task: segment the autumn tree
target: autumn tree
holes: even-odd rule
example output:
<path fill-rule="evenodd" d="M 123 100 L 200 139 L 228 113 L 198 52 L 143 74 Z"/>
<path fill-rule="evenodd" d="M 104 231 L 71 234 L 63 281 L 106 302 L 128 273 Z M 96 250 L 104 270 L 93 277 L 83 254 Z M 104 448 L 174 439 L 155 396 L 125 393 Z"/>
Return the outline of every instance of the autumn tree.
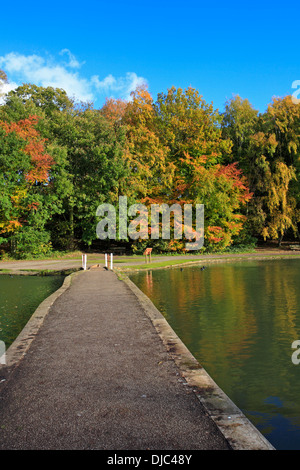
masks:
<path fill-rule="evenodd" d="M 115 123 L 120 123 L 122 119 L 124 116 L 126 108 L 128 102 L 119 98 L 119 99 L 110 98 L 106 98 L 105 103 L 99 111 L 108 121 Z"/>
<path fill-rule="evenodd" d="M 298 209 L 300 209 L 300 192 L 299 188 L 300 176 L 300 135 L 299 131 L 300 125 L 300 108 L 299 104 L 294 103 L 291 96 L 287 96 L 283 98 L 273 98 L 272 102 L 268 107 L 267 113 L 265 115 L 265 126 L 268 132 L 274 133 L 276 139 L 277 145 L 275 154 L 275 158 L 280 160 L 285 163 L 288 167 L 292 167 L 295 171 L 295 178 L 292 178 L 289 187 L 289 193 L 296 199 Z"/>
<path fill-rule="evenodd" d="M 220 126 L 222 119 L 219 113 L 214 109 L 212 104 L 207 104 L 197 90 L 190 88 L 184 91 L 173 87 L 165 94 L 159 94 L 155 107 L 159 122 L 160 136 L 163 142 L 170 150 L 168 157 L 175 167 L 172 191 L 170 195 L 170 201 L 182 203 L 202 203 L 205 207 L 205 228 L 206 246 L 215 249 L 225 248 L 233 242 L 234 238 L 242 229 L 245 217 L 240 212 L 241 207 L 251 196 L 241 172 L 234 164 L 224 165 L 224 161 L 231 151 L 231 141 L 223 138 Z"/>
<path fill-rule="evenodd" d="M 126 142 L 125 157 L 129 172 L 126 182 L 126 193 L 137 201 L 148 202 L 157 202 L 161 199 L 166 187 L 168 187 L 172 178 L 173 168 L 167 157 L 169 150 L 167 146 L 163 143 L 159 135 L 157 127 L 157 121 L 152 98 L 146 87 L 138 87 L 131 95 L 132 100 L 127 103 L 122 121 L 126 128 Z"/>
<path fill-rule="evenodd" d="M 121 158 L 121 149 L 125 139 L 122 125 L 115 126 L 113 122 L 96 110 L 91 109 L 90 103 L 79 105 L 69 98 L 64 90 L 50 87 L 38 87 L 34 85 L 27 84 L 8 94 L 4 108 L 0 113 L 9 121 L 14 119 L 18 116 L 25 117 L 34 111 L 41 117 L 38 124 L 39 131 L 47 140 L 47 144 L 57 163 L 52 167 L 46 194 L 55 202 L 56 210 L 47 225 L 54 246 L 61 249 L 73 249 L 79 244 L 89 244 L 96 239 L 96 222 L 95 215 L 97 206 L 102 202 L 117 198 L 119 173 L 122 174 L 123 162 Z"/>
<path fill-rule="evenodd" d="M 4 83 L 7 83 L 8 81 L 7 75 L 1 68 L 0 71 L 0 81 Z"/>
<path fill-rule="evenodd" d="M 274 98 L 265 113 L 259 114 L 253 108 L 248 100 L 243 100 L 238 96 L 229 101 L 226 105 L 222 127 L 223 135 L 230 137 L 233 143 L 232 155 L 246 176 L 250 190 L 253 194 L 253 198 L 247 206 L 248 225 L 251 233 L 257 237 L 262 237 L 266 239 L 278 239 L 280 245 L 284 235 L 288 233 L 296 235 L 298 231 L 300 200 L 299 194 L 300 146 L 299 137 L 300 109 L 298 105 L 294 104 L 290 96 L 283 98 Z"/>
<path fill-rule="evenodd" d="M 0 217 L 1 243 L 8 242 L 17 256 L 26 256 L 26 251 L 31 253 L 33 248 L 37 255 L 50 250 L 49 242 L 50 238 L 45 228 L 45 224 L 51 213 L 51 205 L 45 196 L 49 182 L 49 174 L 54 161 L 45 148 L 45 141 L 36 129 L 38 119 L 35 115 L 27 119 L 9 123 L 0 120 L 0 186 L 1 190 L 0 207 Z"/>
<path fill-rule="evenodd" d="M 254 196 L 249 207 L 249 219 L 254 233 L 259 236 L 263 236 L 264 240 L 271 239 L 278 239 L 280 245 L 285 234 L 291 229 L 295 236 L 298 231 L 297 225 L 300 219 L 299 209 L 297 207 L 297 201 L 295 196 L 291 190 L 291 183 L 296 181 L 296 171 L 294 166 L 287 164 L 280 151 L 274 127 L 269 125 L 269 109 L 264 118 L 264 130 L 253 135 L 250 140 L 250 151 L 252 154 L 252 163 L 248 173 L 248 178 L 254 191 Z"/>

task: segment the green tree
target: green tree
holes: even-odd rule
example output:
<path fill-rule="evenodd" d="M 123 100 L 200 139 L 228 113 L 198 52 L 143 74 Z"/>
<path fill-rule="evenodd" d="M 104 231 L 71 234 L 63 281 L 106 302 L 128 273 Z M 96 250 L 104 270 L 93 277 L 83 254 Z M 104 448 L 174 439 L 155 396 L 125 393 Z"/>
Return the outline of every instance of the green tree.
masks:
<path fill-rule="evenodd" d="M 76 239 L 90 245 L 96 238 L 96 210 L 99 204 L 106 202 L 115 203 L 118 199 L 120 189 L 119 182 L 125 173 L 125 167 L 123 159 L 123 149 L 125 142 L 125 134 L 123 126 L 116 126 L 107 120 L 98 111 L 88 110 L 73 115 L 69 113 L 57 112 L 51 121 L 51 131 L 52 138 L 59 147 L 64 148 L 66 155 L 64 166 L 65 176 L 68 180 L 68 192 L 63 200 L 64 212 L 58 219 L 57 223 L 64 227 L 65 241 L 70 248 L 74 248 Z M 57 184 L 54 177 L 54 185 Z M 61 179 L 61 174 L 58 183 Z"/>
<path fill-rule="evenodd" d="M 254 109 L 247 99 L 243 99 L 238 95 L 226 102 L 225 107 L 225 112 L 221 115 L 223 116 L 222 125 L 222 131 L 224 138 L 232 140 L 232 152 L 229 159 L 234 162 L 238 162 L 239 167 L 246 173 L 247 173 L 251 164 L 249 153 L 250 139 L 259 129 L 259 118 L 258 111 Z"/>
<path fill-rule="evenodd" d="M 72 111 L 74 107 L 74 101 L 69 98 L 66 92 L 62 89 L 50 87 L 42 87 L 32 84 L 24 84 L 9 92 L 6 98 L 6 104 L 10 107 L 16 97 L 20 100 L 25 107 L 32 104 L 38 109 L 44 111 L 47 116 L 51 116 L 54 111 Z"/>

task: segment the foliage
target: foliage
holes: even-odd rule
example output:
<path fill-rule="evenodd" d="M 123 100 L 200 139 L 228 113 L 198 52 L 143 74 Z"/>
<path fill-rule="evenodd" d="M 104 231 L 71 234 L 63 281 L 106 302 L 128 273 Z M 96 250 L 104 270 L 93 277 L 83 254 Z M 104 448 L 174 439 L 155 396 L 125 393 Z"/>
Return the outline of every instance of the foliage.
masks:
<path fill-rule="evenodd" d="M 225 103 L 225 110 L 222 114 L 222 121 L 221 126 L 223 139 L 224 138 L 230 139 L 232 143 L 232 152 L 230 156 L 230 162 L 235 161 L 247 171 L 249 162 L 248 163 L 249 153 L 249 141 L 254 134 L 260 130 L 260 117 L 257 110 L 255 110 L 247 99 L 243 99 L 237 94 Z"/>
<path fill-rule="evenodd" d="M 157 126 L 157 122 L 152 97 L 145 87 L 139 87 L 136 91 L 131 94 L 133 100 L 127 104 L 122 120 L 126 127 L 126 142 L 125 157 L 129 170 L 128 179 L 126 183 L 126 194 L 129 190 L 128 196 L 134 198 L 135 202 L 139 201 L 146 202 L 159 202 L 161 199 L 161 195 L 170 184 L 173 172 L 173 168 L 167 158 L 169 150 L 167 146 L 163 144 L 158 133 Z"/>
<path fill-rule="evenodd" d="M 282 240 L 285 235 L 297 237 L 300 218 L 299 174 L 300 170 L 300 107 L 292 102 L 291 97 L 274 98 L 265 113 L 259 114 L 248 101 L 236 96 L 225 104 L 225 111 L 221 114 L 192 87 L 184 89 L 172 87 L 165 93 L 159 93 L 155 102 L 146 86 L 140 86 L 132 93 L 130 101 L 108 98 L 100 110 L 95 110 L 90 103 L 75 103 L 62 89 L 25 84 L 5 95 L 5 102 L 0 109 L 0 248 L 18 258 L 30 256 L 48 256 L 53 249 L 68 250 L 78 247 L 88 247 L 97 242 L 96 227 L 97 223 L 96 210 L 100 203 L 110 203 L 117 207 L 120 196 L 127 196 L 128 204 L 142 203 L 149 209 L 151 204 L 191 204 L 195 210 L 196 204 L 205 204 L 205 243 L 202 252 L 222 251 L 239 246 L 253 246 L 256 237 Z M 174 239 L 175 218 L 171 218 L 171 240 L 140 239 L 127 241 L 134 252 L 142 253 L 147 246 L 152 246 L 155 252 L 184 252 L 186 239 Z M 7 83 L 7 77 L 4 71 L 0 71 L 0 82 Z"/>
<path fill-rule="evenodd" d="M 16 253 L 20 251 L 18 245 L 21 235 L 30 227 L 30 233 L 38 233 L 45 240 L 44 226 L 51 212 L 47 208 L 47 188 L 49 181 L 50 170 L 55 160 L 45 151 L 45 141 L 36 129 L 38 118 L 34 115 L 27 119 L 9 123 L 0 121 L 0 167 L 1 171 L 0 178 L 0 216 L 1 242 L 11 243 L 12 250 Z"/>
<path fill-rule="evenodd" d="M 233 237 L 241 231 L 245 219 L 240 212 L 241 206 L 250 200 L 251 196 L 240 171 L 235 164 L 226 165 L 222 164 L 231 151 L 231 140 L 223 138 L 220 126 L 222 119 L 218 112 L 214 110 L 212 105 L 207 104 L 195 89 L 189 88 L 184 91 L 173 87 L 165 94 L 159 94 L 156 106 L 162 141 L 170 148 L 169 157 L 175 168 L 170 197 L 170 202 L 188 203 L 192 204 L 201 203 L 205 205 L 205 246 L 214 250 L 226 247 L 233 242 Z"/>
<path fill-rule="evenodd" d="M 51 132 L 57 144 L 65 149 L 66 153 L 64 164 L 65 174 L 54 177 L 54 184 L 58 185 L 62 177 L 67 180 L 69 187 L 63 199 L 64 210 L 63 219 L 68 221 L 69 227 L 69 239 L 70 249 L 74 244 L 74 239 L 78 238 L 89 245 L 95 239 L 96 215 L 96 210 L 99 204 L 106 202 L 116 203 L 119 191 L 119 181 L 125 173 L 125 167 L 122 158 L 122 151 L 125 140 L 124 129 L 120 126 L 116 126 L 104 118 L 100 113 L 90 110 L 73 115 L 61 113 L 52 119 Z"/>
<path fill-rule="evenodd" d="M 44 111 L 49 117 L 55 110 L 60 111 L 67 111 L 72 109 L 74 103 L 68 97 L 65 90 L 51 87 L 39 87 L 33 84 L 24 84 L 9 92 L 6 101 L 8 107 L 11 105 L 16 97 L 22 102 L 24 106 L 33 105 L 37 108 Z"/>
<path fill-rule="evenodd" d="M 223 135 L 230 136 L 234 143 L 233 150 L 233 156 L 243 169 L 250 189 L 253 193 L 253 198 L 247 206 L 248 226 L 252 235 L 260 236 L 264 239 L 278 239 L 280 245 L 285 234 L 291 230 L 297 237 L 300 218 L 299 205 L 299 183 L 300 157 L 299 136 L 300 110 L 299 106 L 293 103 L 291 97 L 274 98 L 266 112 L 258 116 L 247 100 L 241 100 L 238 96 L 227 104 L 224 120 Z"/>

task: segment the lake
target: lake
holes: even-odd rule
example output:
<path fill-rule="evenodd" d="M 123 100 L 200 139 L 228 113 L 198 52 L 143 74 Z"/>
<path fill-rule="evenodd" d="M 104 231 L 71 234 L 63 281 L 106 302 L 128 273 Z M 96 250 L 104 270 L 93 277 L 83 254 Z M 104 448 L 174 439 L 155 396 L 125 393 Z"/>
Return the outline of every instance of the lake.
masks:
<path fill-rule="evenodd" d="M 4 342 L 7 349 L 24 327 L 40 303 L 59 288 L 60 288 L 64 280 L 64 276 L 57 275 L 49 276 L 15 275 L 0 274 L 0 340 Z"/>
<path fill-rule="evenodd" d="M 253 261 L 228 263 L 208 264 L 202 270 L 200 265 L 189 267 L 143 271 L 130 275 L 130 279 L 148 296 L 165 317 L 174 330 L 192 353 L 215 381 L 271 443 L 277 449 L 300 450 L 300 365 L 292 363 L 292 355 L 296 350 L 291 348 L 293 341 L 300 340 L 300 260 L 296 259 Z"/>

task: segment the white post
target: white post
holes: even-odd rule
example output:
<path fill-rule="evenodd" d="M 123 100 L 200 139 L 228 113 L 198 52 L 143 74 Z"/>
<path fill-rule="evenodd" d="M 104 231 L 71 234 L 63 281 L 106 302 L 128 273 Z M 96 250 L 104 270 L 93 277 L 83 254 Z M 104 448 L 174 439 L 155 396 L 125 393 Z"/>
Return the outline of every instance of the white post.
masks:
<path fill-rule="evenodd" d="M 105 267 L 107 268 L 108 267 L 107 258 L 107 253 L 105 253 Z"/>
<path fill-rule="evenodd" d="M 86 254 L 82 254 L 82 266 L 85 271 L 86 269 L 87 260 L 87 256 Z"/>
<path fill-rule="evenodd" d="M 111 253 L 110 263 L 110 267 L 112 271 L 113 269 L 113 253 Z"/>

